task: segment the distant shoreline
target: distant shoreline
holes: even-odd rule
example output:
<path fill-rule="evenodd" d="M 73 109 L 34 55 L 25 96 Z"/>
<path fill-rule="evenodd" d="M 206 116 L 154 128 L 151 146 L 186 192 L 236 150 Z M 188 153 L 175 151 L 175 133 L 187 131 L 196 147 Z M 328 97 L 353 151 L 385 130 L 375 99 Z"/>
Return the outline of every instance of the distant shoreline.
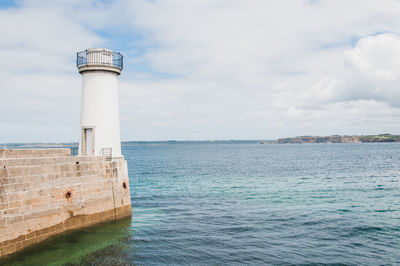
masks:
<path fill-rule="evenodd" d="M 373 142 L 375 143 L 400 142 L 400 135 L 384 134 L 377 135 L 354 135 L 348 136 L 346 135 L 342 136 L 338 135 L 326 136 L 301 136 L 289 138 L 281 138 L 273 142 L 273 144 L 284 144 L 291 143 L 295 144 L 304 143 L 369 143 Z"/>
<path fill-rule="evenodd" d="M 173 145 L 196 144 L 296 144 L 319 143 L 377 143 L 400 142 L 400 135 L 386 134 L 380 134 L 378 135 L 342 135 L 320 136 L 301 136 L 286 138 L 280 138 L 276 140 L 202 140 L 198 141 L 194 140 L 182 141 L 171 140 L 165 141 L 122 141 L 122 146 L 126 146 L 147 145 L 151 146 L 158 145 Z M 65 148 L 78 146 L 78 142 L 68 142 L 64 143 L 10 143 L 0 144 L 0 149 L 6 147 L 19 148 L 56 147 Z"/>
<path fill-rule="evenodd" d="M 121 144 L 123 146 L 150 145 L 173 145 L 194 144 L 258 144 L 261 140 L 208 140 L 194 141 L 188 140 L 190 141 L 182 141 L 170 140 L 166 141 L 122 141 Z M 69 147 L 77 147 L 79 142 L 68 142 L 66 143 L 10 143 L 0 144 L 0 149 L 2 149 L 4 145 L 16 148 L 20 147 L 23 148 L 49 147 L 58 147 L 62 148 Z M 273 140 L 269 140 L 269 142 L 273 142 Z"/>

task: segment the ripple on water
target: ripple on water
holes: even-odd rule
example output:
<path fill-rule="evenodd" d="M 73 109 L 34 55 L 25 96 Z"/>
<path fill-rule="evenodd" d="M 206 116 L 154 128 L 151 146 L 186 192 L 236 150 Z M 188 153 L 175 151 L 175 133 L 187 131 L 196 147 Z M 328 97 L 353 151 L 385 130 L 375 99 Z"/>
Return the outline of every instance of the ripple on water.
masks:
<path fill-rule="evenodd" d="M 132 220 L 122 236 L 111 242 L 87 235 L 99 236 L 98 232 L 82 232 L 65 242 L 65 246 L 95 246 L 102 242 L 98 249 L 77 253 L 76 249 L 68 249 L 76 255 L 63 261 L 72 265 L 89 264 L 121 265 L 125 264 L 154 265 L 165 264 L 210 265 L 313 264 L 375 265 L 382 264 L 400 264 L 400 203 L 399 199 L 400 145 L 396 143 L 386 144 L 373 144 L 264 145 L 250 144 L 224 145 L 217 144 L 187 145 L 134 146 L 123 147 L 123 152 L 128 161 L 130 175 L 133 210 Z M 59 250 L 67 249 L 54 241 L 49 244 L 30 253 L 20 253 L 17 261 L 39 261 L 44 264 L 55 260 Z M 112 236 L 119 236 L 120 229 L 114 227 Z"/>

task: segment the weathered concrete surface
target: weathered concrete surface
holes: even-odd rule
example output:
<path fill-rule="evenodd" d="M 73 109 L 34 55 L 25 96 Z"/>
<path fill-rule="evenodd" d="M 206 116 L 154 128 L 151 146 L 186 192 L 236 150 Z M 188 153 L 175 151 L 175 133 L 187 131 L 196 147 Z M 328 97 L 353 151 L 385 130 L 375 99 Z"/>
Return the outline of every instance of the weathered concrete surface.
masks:
<path fill-rule="evenodd" d="M 55 149 L 53 148 L 49 148 L 47 149 L 0 149 L 0 159 L 11 158 L 26 158 L 47 157 L 57 157 L 70 156 L 70 149 L 68 148 L 59 148 Z"/>
<path fill-rule="evenodd" d="M 22 150 L 2 150 L 0 154 L 0 257 L 9 254 L 43 240 L 51 236 L 65 231 L 131 215 L 131 208 L 128 173 L 126 161 L 122 158 L 106 161 L 103 156 L 89 157 L 69 157 L 69 149 L 44 149 L 39 151 L 30 150 L 36 157 L 29 156 L 29 152 L 18 152 Z"/>

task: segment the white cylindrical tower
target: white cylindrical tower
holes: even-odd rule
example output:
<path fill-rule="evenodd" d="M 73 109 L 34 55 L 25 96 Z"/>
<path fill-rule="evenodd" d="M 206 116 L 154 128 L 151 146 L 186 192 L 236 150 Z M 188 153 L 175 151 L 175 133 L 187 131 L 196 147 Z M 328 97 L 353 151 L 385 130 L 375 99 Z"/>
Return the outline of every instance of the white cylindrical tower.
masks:
<path fill-rule="evenodd" d="M 81 134 L 79 145 L 79 155 L 84 156 L 112 155 L 112 157 L 122 157 L 121 152 L 119 114 L 118 79 L 123 67 L 123 56 L 108 49 L 91 48 L 84 51 L 77 53 L 77 67 L 82 77 L 81 116 L 80 127 L 81 125 Z"/>

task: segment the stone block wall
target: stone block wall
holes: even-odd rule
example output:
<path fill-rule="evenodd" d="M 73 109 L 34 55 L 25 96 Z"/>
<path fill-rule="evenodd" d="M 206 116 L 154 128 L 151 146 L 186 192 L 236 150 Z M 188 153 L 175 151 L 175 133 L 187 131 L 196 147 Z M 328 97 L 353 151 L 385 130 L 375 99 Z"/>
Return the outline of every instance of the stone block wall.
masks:
<path fill-rule="evenodd" d="M 45 157 L 61 157 L 70 156 L 70 149 L 68 148 L 59 148 L 55 149 L 50 148 L 46 149 L 0 149 L 0 159 L 11 158 L 26 158 Z"/>
<path fill-rule="evenodd" d="M 112 220 L 131 215 L 131 207 L 129 187 L 129 180 L 126 161 L 122 158 L 114 159 L 108 162 L 104 156 L 81 156 L 73 157 L 69 156 L 69 149 L 44 149 L 21 152 L 21 150 L 0 150 L 0 256 L 4 256 L 41 241 L 53 235 L 69 230 L 91 225 L 105 221 Z"/>

